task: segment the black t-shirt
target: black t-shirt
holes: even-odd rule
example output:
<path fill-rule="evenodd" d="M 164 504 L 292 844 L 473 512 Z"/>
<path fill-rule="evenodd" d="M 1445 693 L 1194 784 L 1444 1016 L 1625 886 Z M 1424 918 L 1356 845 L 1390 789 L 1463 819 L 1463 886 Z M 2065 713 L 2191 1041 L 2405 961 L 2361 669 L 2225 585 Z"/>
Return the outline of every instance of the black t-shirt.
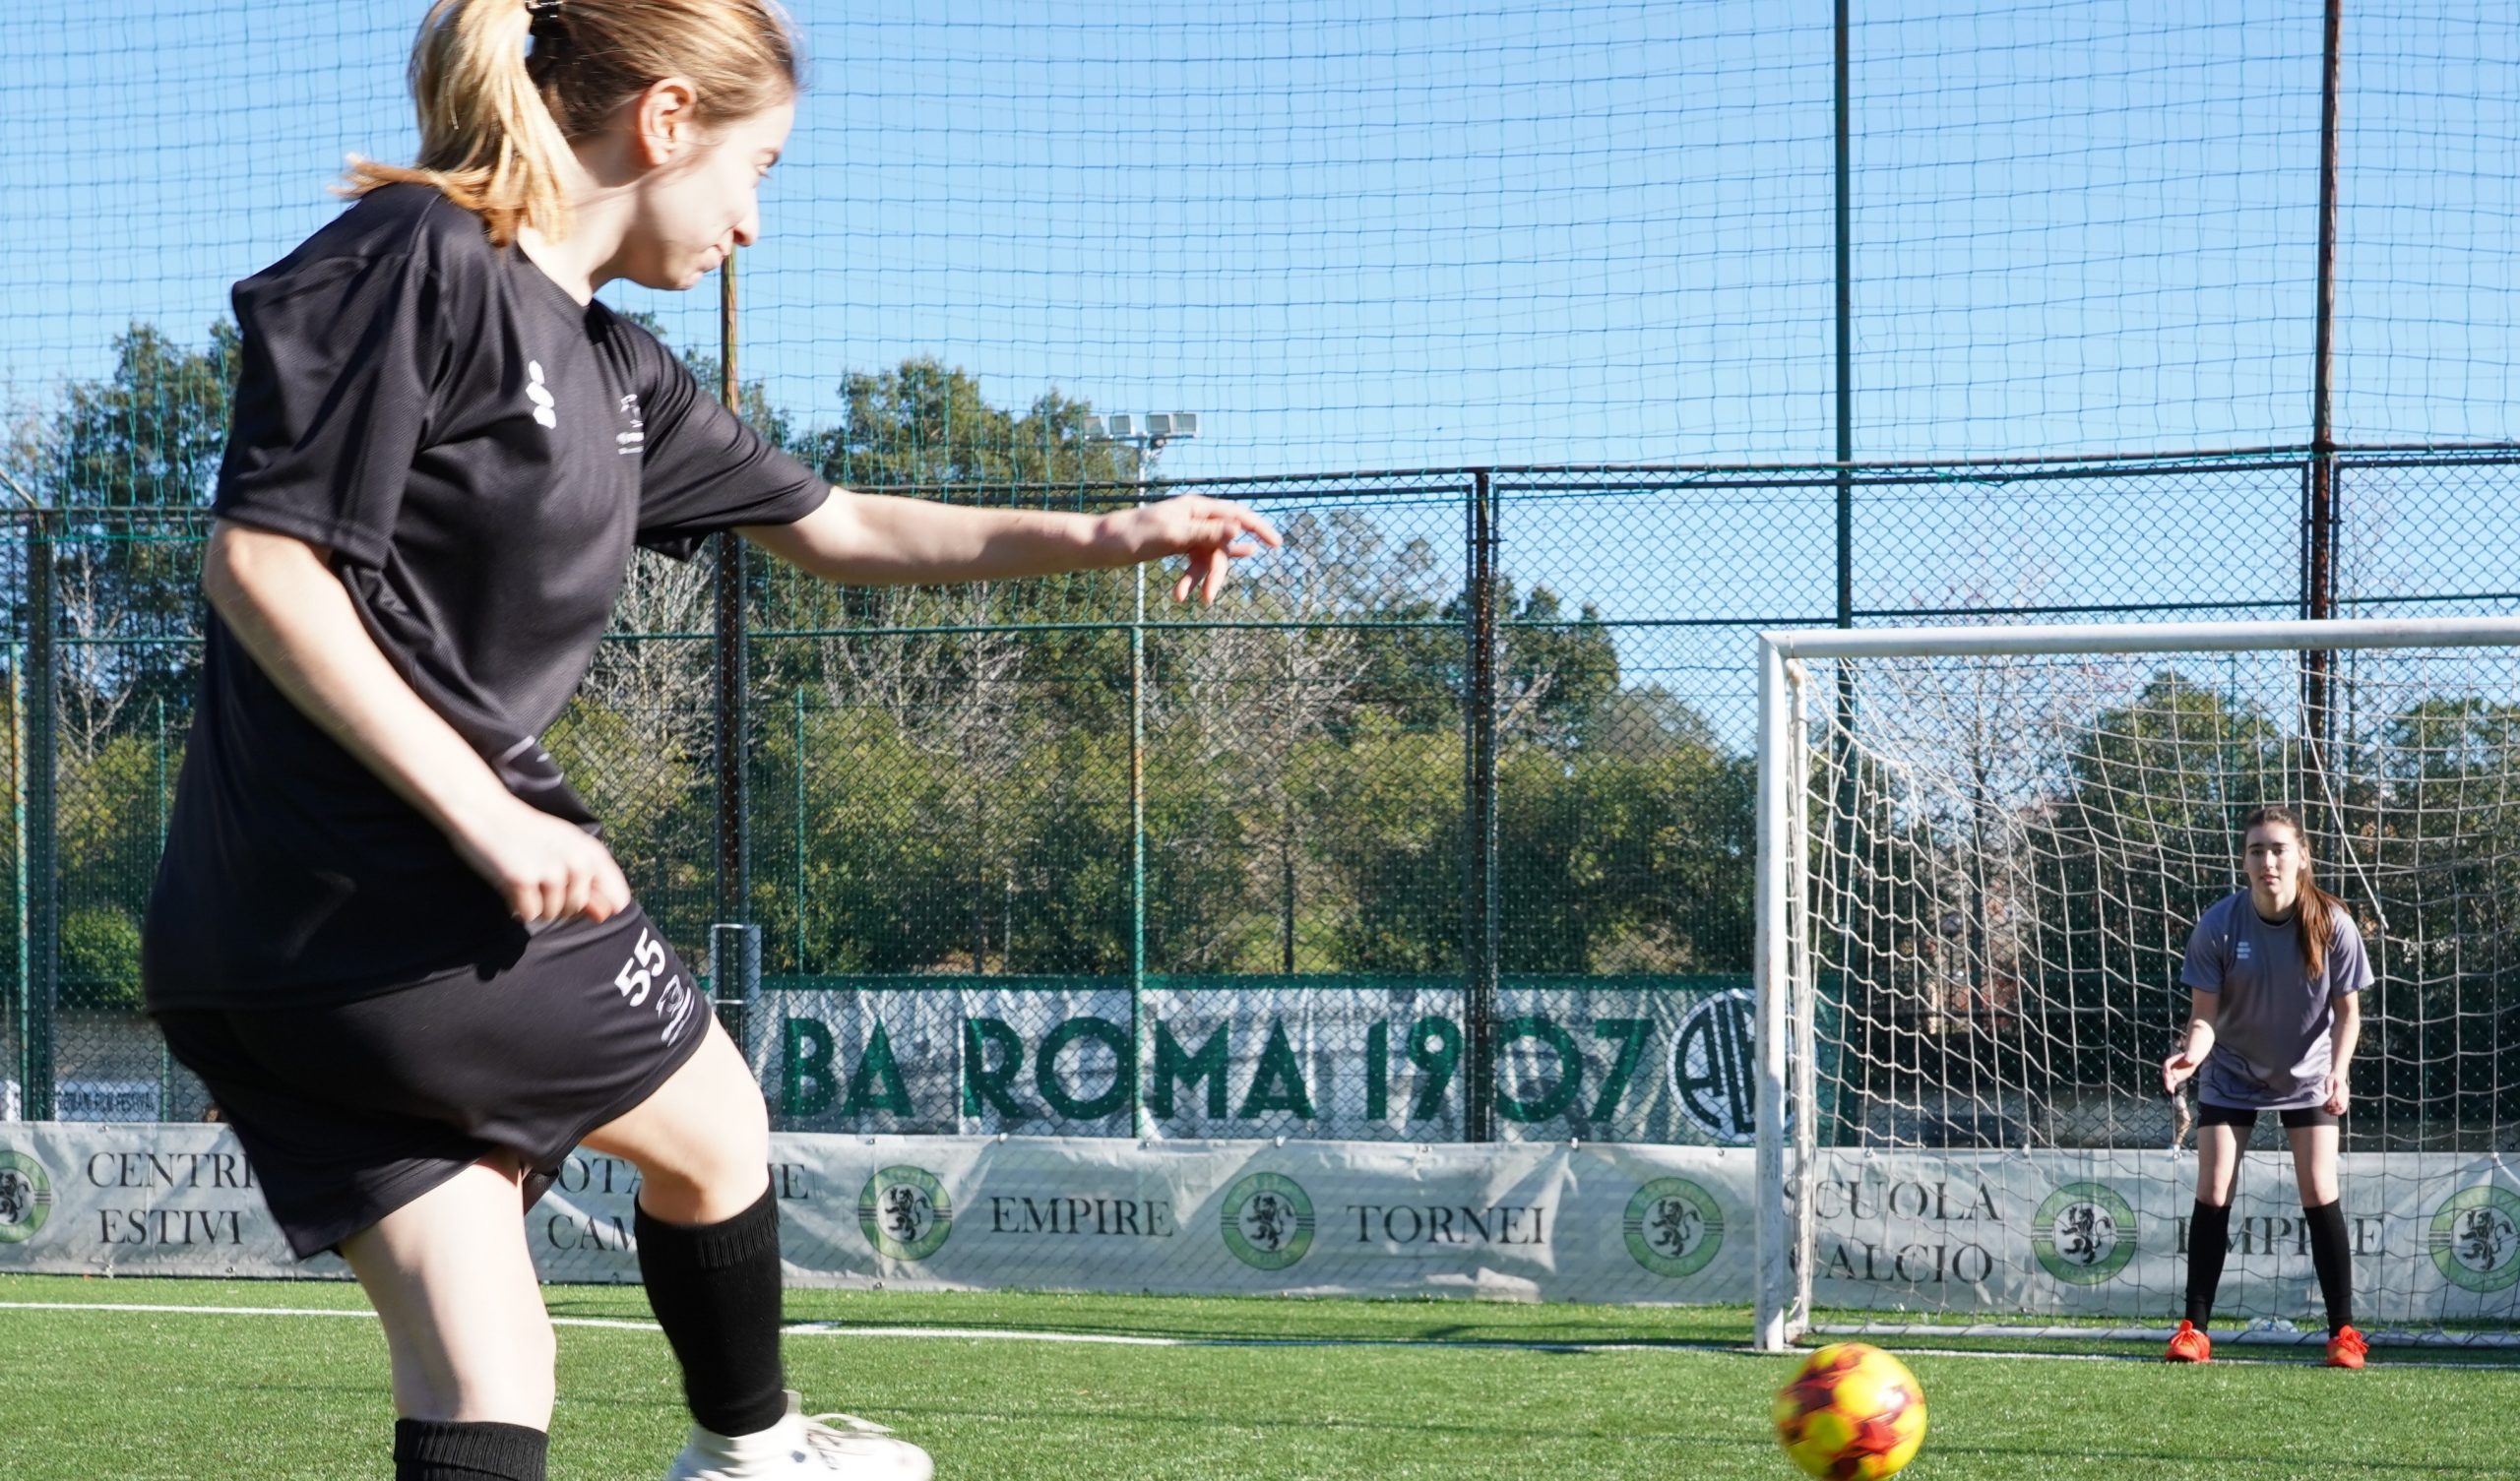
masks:
<path fill-rule="evenodd" d="M 734 418 L 648 333 L 598 304 L 580 306 L 520 252 L 490 246 L 476 217 L 423 186 L 375 190 L 232 296 L 245 353 L 214 509 L 221 518 L 326 546 L 371 637 L 419 696 L 491 763 L 518 797 L 591 829 L 596 822 L 539 744 L 590 665 L 637 544 L 688 558 L 704 535 L 733 526 L 794 523 L 824 502 L 828 485 Z M 514 962 L 529 935 L 439 831 L 296 709 L 214 613 L 208 618 L 204 679 L 143 940 L 143 982 L 152 1007 L 263 1007 L 348 1000 L 447 970 Z"/>

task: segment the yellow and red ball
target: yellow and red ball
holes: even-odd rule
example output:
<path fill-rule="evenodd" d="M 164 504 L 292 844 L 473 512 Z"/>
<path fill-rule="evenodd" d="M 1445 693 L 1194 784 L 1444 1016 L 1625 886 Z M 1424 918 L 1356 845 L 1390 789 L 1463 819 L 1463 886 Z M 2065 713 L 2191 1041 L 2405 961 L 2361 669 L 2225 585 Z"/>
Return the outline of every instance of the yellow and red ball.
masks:
<path fill-rule="evenodd" d="M 1895 1474 L 1915 1457 L 1926 1431 L 1926 1409 L 1922 1390 L 1908 1368 L 1884 1351 L 1859 1342 L 1824 1346 L 1808 1354 L 1792 1381 L 1778 1391 L 1772 1411 L 1776 1429 L 1789 1456 L 1806 1473 L 1823 1481 L 1875 1481 Z"/>

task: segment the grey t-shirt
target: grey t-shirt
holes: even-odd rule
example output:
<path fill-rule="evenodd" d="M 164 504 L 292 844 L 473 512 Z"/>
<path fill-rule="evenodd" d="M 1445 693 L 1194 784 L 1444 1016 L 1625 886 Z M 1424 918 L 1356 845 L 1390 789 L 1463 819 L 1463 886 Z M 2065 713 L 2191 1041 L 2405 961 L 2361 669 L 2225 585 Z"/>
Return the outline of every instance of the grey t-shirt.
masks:
<path fill-rule="evenodd" d="M 2245 890 L 2216 902 L 2202 914 L 2186 950 L 2181 976 L 2186 987 L 2220 995 L 2215 1043 L 2196 1080 L 2200 1101 L 2242 1109 L 2297 1109 L 2321 1104 L 2324 1080 L 2330 1070 L 2335 998 L 2369 986 L 2373 979 L 2360 930 L 2342 909 L 2331 913 L 2332 933 L 2321 978 L 2309 981 L 2295 919 L 2271 922 L 2258 915 Z"/>

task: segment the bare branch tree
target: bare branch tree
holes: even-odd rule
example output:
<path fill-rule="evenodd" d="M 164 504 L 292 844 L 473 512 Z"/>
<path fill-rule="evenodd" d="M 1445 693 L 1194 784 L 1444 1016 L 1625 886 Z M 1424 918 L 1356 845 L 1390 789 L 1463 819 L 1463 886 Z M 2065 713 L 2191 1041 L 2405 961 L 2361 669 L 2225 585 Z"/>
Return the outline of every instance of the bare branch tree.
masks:
<path fill-rule="evenodd" d="M 1010 841 L 998 796 L 1025 749 L 1020 708 L 1024 652 L 1017 631 L 995 613 L 991 585 L 976 584 L 953 587 L 884 587 L 873 590 L 871 610 L 857 630 L 817 641 L 819 686 L 827 703 L 840 710 L 869 710 L 888 715 L 912 746 L 952 763 L 942 770 L 948 814 L 968 827 L 970 951 L 973 970 L 984 970 L 990 952 L 989 901 L 1005 898 L 1012 890 Z M 1004 959 L 1008 927 L 1000 921 L 996 953 Z"/>
<path fill-rule="evenodd" d="M 715 676 L 707 637 L 650 636 L 706 634 L 711 624 L 715 570 L 708 560 L 681 562 L 643 549 L 635 557 L 614 606 L 612 635 L 602 643 L 579 689 L 579 701 L 606 714 L 618 731 L 600 736 L 573 771 L 597 810 L 623 840 L 654 839 L 656 826 L 687 797 L 705 771 L 715 737 L 708 719 Z"/>

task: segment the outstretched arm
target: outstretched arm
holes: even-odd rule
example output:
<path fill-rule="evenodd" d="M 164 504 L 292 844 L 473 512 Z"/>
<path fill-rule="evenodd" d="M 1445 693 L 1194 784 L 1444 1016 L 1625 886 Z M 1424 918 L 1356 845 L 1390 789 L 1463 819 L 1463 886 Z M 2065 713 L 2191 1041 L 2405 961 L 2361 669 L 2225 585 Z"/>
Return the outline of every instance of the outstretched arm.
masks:
<path fill-rule="evenodd" d="M 748 540 L 794 566 L 827 580 L 856 585 L 943 584 L 1124 567 L 1177 555 L 1189 556 L 1188 568 L 1174 585 L 1174 600 L 1187 601 L 1194 590 L 1212 602 L 1226 585 L 1231 561 L 1283 543 L 1270 522 L 1241 505 L 1196 496 L 1180 496 L 1097 517 L 1044 511 L 980 509 L 837 489 L 817 511 L 792 525 L 749 526 L 741 531 Z"/>

